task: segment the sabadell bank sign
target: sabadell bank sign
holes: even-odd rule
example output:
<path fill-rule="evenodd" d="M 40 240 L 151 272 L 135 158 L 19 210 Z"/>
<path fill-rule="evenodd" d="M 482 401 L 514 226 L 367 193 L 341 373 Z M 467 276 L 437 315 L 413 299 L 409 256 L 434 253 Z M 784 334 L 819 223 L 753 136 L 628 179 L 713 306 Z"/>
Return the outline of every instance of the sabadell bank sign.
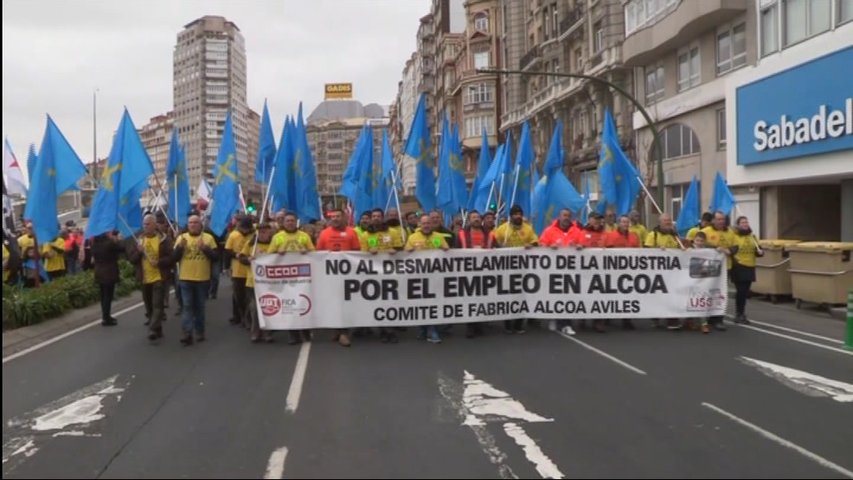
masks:
<path fill-rule="evenodd" d="M 853 47 L 849 47 L 743 86 L 737 89 L 737 163 L 742 166 L 844 150 L 853 150 Z"/>

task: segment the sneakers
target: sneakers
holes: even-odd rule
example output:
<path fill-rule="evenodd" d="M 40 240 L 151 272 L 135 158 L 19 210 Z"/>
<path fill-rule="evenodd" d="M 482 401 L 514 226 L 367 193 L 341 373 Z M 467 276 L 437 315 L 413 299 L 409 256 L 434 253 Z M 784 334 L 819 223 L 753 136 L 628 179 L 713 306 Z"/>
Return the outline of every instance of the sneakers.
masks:
<path fill-rule="evenodd" d="M 352 344 L 347 334 L 343 334 L 340 334 L 337 340 L 340 345 L 344 347 L 348 347 Z"/>
<path fill-rule="evenodd" d="M 189 346 L 193 344 L 193 338 L 192 334 L 186 332 L 180 340 L 180 343 L 184 345 L 185 346 Z"/>
<path fill-rule="evenodd" d="M 115 326 L 117 325 L 117 321 L 116 319 L 111 317 L 111 318 L 106 319 L 101 321 L 102 326 Z"/>
<path fill-rule="evenodd" d="M 680 330 L 681 330 L 682 326 L 682 324 L 681 320 L 677 319 L 669 319 L 667 323 L 667 330 L 675 331 Z"/>
<path fill-rule="evenodd" d="M 526 332 L 527 331 L 523 328 L 518 328 L 520 329 L 515 330 L 515 333 L 519 335 L 525 334 Z"/>
<path fill-rule="evenodd" d="M 735 323 L 741 324 L 748 325 L 751 323 L 744 314 L 739 314 L 734 318 Z"/>
<path fill-rule="evenodd" d="M 567 335 L 572 336 L 576 335 L 575 331 L 572 327 L 567 325 L 567 326 L 562 327 L 561 332 Z"/>
<path fill-rule="evenodd" d="M 710 328 L 708 324 L 706 323 L 704 324 L 702 324 L 700 328 L 702 333 L 705 334 L 711 333 L 710 332 Z"/>
<path fill-rule="evenodd" d="M 713 324 L 713 326 L 714 330 L 721 331 L 726 331 L 727 329 L 728 328 L 724 325 L 722 320 L 721 320 L 718 322 Z"/>

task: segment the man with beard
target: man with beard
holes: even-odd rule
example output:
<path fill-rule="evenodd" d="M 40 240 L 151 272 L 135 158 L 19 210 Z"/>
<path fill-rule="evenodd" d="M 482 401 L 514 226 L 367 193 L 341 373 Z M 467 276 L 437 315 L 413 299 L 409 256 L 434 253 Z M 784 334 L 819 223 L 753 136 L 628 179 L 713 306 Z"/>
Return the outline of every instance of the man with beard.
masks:
<path fill-rule="evenodd" d="M 510 211 L 510 222 L 500 225 L 493 234 L 499 248 L 516 247 L 523 247 L 527 249 L 538 245 L 538 239 L 531 225 L 524 222 L 523 215 L 523 209 L 518 205 L 513 205 Z M 517 319 L 513 320 L 506 320 L 504 324 L 504 333 L 511 334 L 511 333 L 522 334 L 526 333 L 524 326 L 524 319 Z"/>
<path fill-rule="evenodd" d="M 604 248 L 605 228 L 603 221 L 604 217 L 599 213 L 593 212 L 588 215 L 588 223 L 582 228 L 577 231 L 574 239 L 574 243 L 579 249 L 586 248 Z M 599 333 L 605 333 L 604 321 L 600 319 L 593 320 L 593 329 Z M 581 319 L 577 325 L 582 330 L 586 330 L 586 321 Z"/>
<path fill-rule="evenodd" d="M 403 229 L 400 220 L 398 210 L 394 208 L 389 208 L 385 214 L 385 222 L 388 228 L 392 235 L 398 236 L 401 240 L 401 249 L 405 242 L 405 237 L 403 234 Z"/>
<path fill-rule="evenodd" d="M 630 231 L 636 235 L 641 245 L 645 240 L 646 236 L 648 232 L 646 227 L 641 222 L 641 217 L 639 211 L 633 209 L 629 214 L 630 223 L 631 221 Z"/>
<path fill-rule="evenodd" d="M 494 211 L 487 211 L 482 215 L 483 221 L 483 228 L 489 232 L 493 232 L 496 227 L 496 215 Z"/>
<path fill-rule="evenodd" d="M 572 214 L 569 209 L 565 208 L 560 210 L 558 218 L 551 225 L 545 229 L 539 239 L 540 245 L 555 249 L 568 247 L 575 244 L 580 227 L 576 222 L 572 221 Z M 575 332 L 571 325 L 571 320 L 555 320 L 549 321 L 549 329 L 553 330 L 558 328 L 564 333 L 568 335 L 575 335 Z"/>
<path fill-rule="evenodd" d="M 486 230 L 483 226 L 482 217 L 475 209 L 468 213 L 468 219 L 466 227 L 460 230 L 457 235 L 457 240 L 456 244 L 458 248 L 467 249 L 492 249 L 495 245 L 494 237 L 491 232 Z M 483 334 L 482 323 L 478 322 L 471 322 L 466 324 L 466 338 L 471 338 Z"/>
<path fill-rule="evenodd" d="M 292 212 L 287 212 L 283 218 L 283 228 L 273 236 L 267 250 L 270 253 L 276 253 L 283 256 L 289 252 L 298 252 L 304 254 L 315 249 L 313 243 L 309 234 L 297 228 L 297 215 Z M 302 330 L 289 330 L 290 339 L 289 344 L 294 345 L 306 341 L 310 341 L 311 333 L 309 329 Z"/>
<path fill-rule="evenodd" d="M 361 251 L 360 239 L 354 229 L 346 225 L 344 218 L 343 210 L 335 209 L 330 212 L 330 226 L 326 227 L 321 233 L 317 245 L 317 250 L 324 251 Z M 341 346 L 348 347 L 351 345 L 348 329 L 337 329 L 333 340 L 338 341 Z"/>
<path fill-rule="evenodd" d="M 605 248 L 640 248 L 640 241 L 636 234 L 630 230 L 631 226 L 631 220 L 629 216 L 624 215 L 619 218 L 617 225 L 617 230 L 605 233 L 604 244 Z M 635 328 L 630 319 L 622 319 L 622 328 L 625 330 L 634 330 Z"/>
<path fill-rule="evenodd" d="M 419 227 L 419 223 L 418 214 L 415 212 L 408 212 L 405 217 L 406 221 L 406 226 L 407 234 L 410 235 L 414 233 Z"/>
<path fill-rule="evenodd" d="M 380 252 L 392 254 L 403 249 L 402 237 L 400 236 L 398 231 L 392 231 L 385 221 L 383 211 L 378 208 L 371 211 L 371 221 L 365 233 L 361 238 L 361 250 L 375 254 Z M 398 338 L 394 328 L 388 327 L 379 327 L 379 338 L 382 343 L 398 343 Z M 359 328 L 354 331 L 354 336 L 358 337 L 366 333 L 370 333 L 370 329 L 366 328 Z"/>
<path fill-rule="evenodd" d="M 254 289 L 255 283 L 254 271 L 251 264 L 254 259 L 270 251 L 269 247 L 273 237 L 275 230 L 269 222 L 263 222 L 259 224 L 256 235 L 257 243 L 253 235 L 244 245 L 237 259 L 247 267 L 246 288 L 248 302 L 246 312 L 251 327 L 250 331 L 251 338 L 251 342 L 256 343 L 262 340 L 268 343 L 273 342 L 272 332 L 268 330 L 263 330 L 260 328 Z"/>
<path fill-rule="evenodd" d="M 666 249 L 669 248 L 681 248 L 671 215 L 663 212 L 659 217 L 659 224 L 652 231 L 648 233 L 644 243 L 645 247 Z M 683 325 L 680 319 L 667 319 L 667 329 L 672 330 L 680 330 Z M 660 325 L 659 320 L 655 320 L 656 326 Z"/>
<path fill-rule="evenodd" d="M 446 251 L 450 248 L 445 239 L 446 237 L 433 231 L 434 221 L 426 214 L 421 217 L 420 225 L 420 229 L 410 236 L 407 241 L 405 249 L 408 252 L 424 250 L 431 250 L 440 249 Z M 427 341 L 431 343 L 441 343 L 441 339 L 436 325 L 426 325 L 421 327 L 421 333 L 419 337 L 426 337 Z"/>
<path fill-rule="evenodd" d="M 429 213 L 429 218 L 432 223 L 432 231 L 436 234 L 442 236 L 450 248 L 455 248 L 455 242 L 453 232 L 446 227 L 443 222 L 443 213 L 437 209 Z"/>

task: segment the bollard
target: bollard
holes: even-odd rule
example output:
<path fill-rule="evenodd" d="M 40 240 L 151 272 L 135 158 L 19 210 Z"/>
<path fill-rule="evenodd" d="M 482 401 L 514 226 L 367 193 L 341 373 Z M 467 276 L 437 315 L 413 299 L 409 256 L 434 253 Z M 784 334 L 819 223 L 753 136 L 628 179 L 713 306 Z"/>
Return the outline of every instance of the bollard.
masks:
<path fill-rule="evenodd" d="M 853 289 L 848 290 L 847 315 L 847 321 L 846 338 L 845 345 L 848 350 L 853 350 Z"/>

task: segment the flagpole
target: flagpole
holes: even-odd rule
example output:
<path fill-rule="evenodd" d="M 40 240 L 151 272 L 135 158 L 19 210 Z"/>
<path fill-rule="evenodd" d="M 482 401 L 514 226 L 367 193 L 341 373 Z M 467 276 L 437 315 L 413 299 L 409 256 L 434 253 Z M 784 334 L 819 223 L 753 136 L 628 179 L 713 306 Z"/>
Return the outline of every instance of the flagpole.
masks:
<path fill-rule="evenodd" d="M 176 171 L 174 178 L 174 185 L 175 185 L 174 189 L 175 203 L 174 207 L 175 219 L 175 223 L 179 226 L 179 218 L 178 195 L 178 176 Z M 167 217 L 168 219 L 168 214 Z"/>
<path fill-rule="evenodd" d="M 398 216 L 399 218 L 402 215 L 398 192 L 396 187 L 397 185 L 396 169 L 392 171 L 392 193 L 396 201 Z M 407 233 L 401 222 L 401 228 L 402 240 L 404 244 L 407 240 Z"/>
<path fill-rule="evenodd" d="M 652 196 L 644 183 L 640 177 L 641 176 L 636 176 L 637 179 L 642 188 L 648 196 L 660 216 L 663 212 L 660 207 L 657 203 Z M 678 235 L 676 230 L 675 237 L 681 249 L 685 249 L 685 247 Z"/>
<path fill-rule="evenodd" d="M 274 164 L 271 171 L 269 182 L 267 186 L 264 200 L 259 221 L 259 225 L 265 221 L 268 204 L 271 201 L 270 196 L 271 189 L 271 185 L 274 175 L 276 169 L 276 165 Z M 258 236 L 256 231 L 252 252 L 252 256 L 255 256 L 258 240 Z"/>
<path fill-rule="evenodd" d="M 493 195 L 495 191 L 495 183 L 493 180 L 487 199 L 487 203 L 484 210 L 483 214 L 487 212 Z M 476 199 L 475 202 L 476 204 Z"/>

